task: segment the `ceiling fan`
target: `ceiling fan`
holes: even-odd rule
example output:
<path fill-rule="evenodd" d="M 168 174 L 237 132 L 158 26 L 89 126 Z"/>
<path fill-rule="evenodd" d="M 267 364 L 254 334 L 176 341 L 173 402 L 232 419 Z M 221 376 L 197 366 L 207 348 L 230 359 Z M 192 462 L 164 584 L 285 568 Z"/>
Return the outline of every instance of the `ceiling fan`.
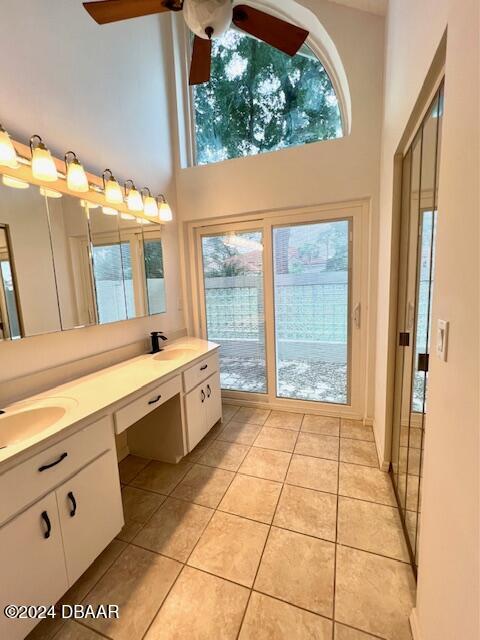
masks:
<path fill-rule="evenodd" d="M 85 9 L 99 25 L 142 16 L 170 11 L 182 11 L 187 25 L 195 35 L 193 47 L 189 81 L 190 86 L 208 82 L 210 78 L 212 47 L 212 39 L 220 38 L 230 27 L 232 23 L 238 28 L 291 56 L 295 55 L 304 43 L 309 33 L 304 29 L 247 5 L 243 4 L 234 5 L 232 0 L 97 0 L 84 3 Z"/>

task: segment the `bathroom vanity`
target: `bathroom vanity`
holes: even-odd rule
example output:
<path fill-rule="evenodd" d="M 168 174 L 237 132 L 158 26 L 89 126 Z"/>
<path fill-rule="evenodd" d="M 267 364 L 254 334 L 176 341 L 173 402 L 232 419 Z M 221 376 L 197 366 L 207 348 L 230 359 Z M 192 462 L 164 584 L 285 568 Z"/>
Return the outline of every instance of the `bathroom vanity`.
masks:
<path fill-rule="evenodd" d="M 170 344 L 158 354 L 141 356 L 76 380 L 6 408 L 5 414 L 0 416 L 0 560 L 1 564 L 0 605 L 50 605 L 55 604 L 119 532 L 124 524 L 115 437 L 125 433 L 130 453 L 175 464 L 194 448 L 221 417 L 221 405 L 218 345 L 195 338 L 185 338 Z M 0 638 L 23 639 L 39 620 L 11 620 L 0 616 Z"/>

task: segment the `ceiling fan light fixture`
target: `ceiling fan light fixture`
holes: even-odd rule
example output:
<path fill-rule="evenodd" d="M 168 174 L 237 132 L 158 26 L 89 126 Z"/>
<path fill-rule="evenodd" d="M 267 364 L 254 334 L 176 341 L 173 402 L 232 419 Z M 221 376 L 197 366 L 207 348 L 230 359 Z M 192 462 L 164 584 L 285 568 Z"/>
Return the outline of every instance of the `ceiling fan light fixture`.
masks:
<path fill-rule="evenodd" d="M 193 33 L 203 39 L 218 39 L 230 28 L 233 16 L 233 7 L 232 0 L 184 0 L 183 11 L 186 24 Z"/>

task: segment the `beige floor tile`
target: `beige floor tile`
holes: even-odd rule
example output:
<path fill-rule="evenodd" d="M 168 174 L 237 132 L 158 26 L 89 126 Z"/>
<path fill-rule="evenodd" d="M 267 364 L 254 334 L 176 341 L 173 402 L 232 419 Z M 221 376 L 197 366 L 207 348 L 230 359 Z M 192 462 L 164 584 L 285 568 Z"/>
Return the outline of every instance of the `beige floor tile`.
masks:
<path fill-rule="evenodd" d="M 258 448 L 252 448 L 249 452 L 239 469 L 239 472 L 244 474 L 271 480 L 282 482 L 285 478 L 291 457 L 291 453 Z"/>
<path fill-rule="evenodd" d="M 361 420 L 356 420 L 346 419 L 342 418 L 341 423 L 341 429 L 340 433 L 342 437 L 346 438 L 362 440 L 367 441 L 374 442 L 374 436 L 372 427 L 364 425 Z"/>
<path fill-rule="evenodd" d="M 409 616 L 415 601 L 415 583 L 410 565 L 347 547 L 339 546 L 337 552 L 336 595 L 335 617 L 338 621 L 389 640 L 411 640 Z"/>
<path fill-rule="evenodd" d="M 102 637 L 92 630 L 83 626 L 75 621 L 69 620 L 64 623 L 60 632 L 55 635 L 55 640 L 101 640 Z"/>
<path fill-rule="evenodd" d="M 253 591 L 238 640 L 331 640 L 332 628 L 331 621 L 314 614 Z"/>
<path fill-rule="evenodd" d="M 388 474 L 377 469 L 351 464 L 340 463 L 339 494 L 346 496 L 366 500 L 392 506 L 396 506 L 396 501 L 391 480 Z"/>
<path fill-rule="evenodd" d="M 202 506 L 193 504 L 180 500 L 169 498 L 165 502 L 135 538 L 133 542 L 140 546 L 183 562 L 185 562 L 208 523 L 212 515 L 212 510 Z"/>
<path fill-rule="evenodd" d="M 253 583 L 269 529 L 266 525 L 229 514 L 217 511 L 203 534 L 188 561 L 189 565 L 251 588 Z"/>
<path fill-rule="evenodd" d="M 276 511 L 273 524 L 277 526 L 325 539 L 335 541 L 337 499 L 335 495 L 289 485 L 285 485 Z"/>
<path fill-rule="evenodd" d="M 106 635 L 114 640 L 141 640 L 173 583 L 181 570 L 181 565 L 173 560 L 134 546 L 129 546 L 85 599 L 85 604 L 97 605 L 106 603 L 119 605 L 120 615 L 118 620 L 90 619 L 84 621 L 86 625 Z"/>
<path fill-rule="evenodd" d="M 273 410 L 270 414 L 264 426 L 273 427 L 282 429 L 286 429 L 299 430 L 303 418 L 303 414 L 299 413 L 287 412 L 283 411 L 279 411 Z"/>
<path fill-rule="evenodd" d="M 125 486 L 122 490 L 122 499 L 124 512 L 125 524 L 122 530 L 118 535 L 117 538 L 126 542 L 130 542 L 140 530 L 147 521 L 165 500 L 165 496 L 155 493 L 143 490 L 130 486 Z"/>
<path fill-rule="evenodd" d="M 117 540 L 113 540 L 67 592 L 61 599 L 60 603 L 71 604 L 79 604 L 113 564 L 124 550 L 128 547 L 125 542 Z"/>
<path fill-rule="evenodd" d="M 167 496 L 183 478 L 191 467 L 190 463 L 171 464 L 157 461 L 151 461 L 149 465 L 142 470 L 132 482 L 132 485 L 143 489 L 157 492 Z"/>
<path fill-rule="evenodd" d="M 307 432 L 318 434 L 334 436 L 339 436 L 339 431 L 340 419 L 335 417 L 323 416 L 306 414 L 303 419 L 301 430 Z"/>
<path fill-rule="evenodd" d="M 218 436 L 218 440 L 231 442 L 239 444 L 252 445 L 262 428 L 261 426 L 250 423 L 243 423 L 232 420 L 222 431 Z"/>
<path fill-rule="evenodd" d="M 281 450 L 279 451 L 293 452 L 298 435 L 297 431 L 267 427 L 263 427 L 260 432 L 255 441 L 254 446 L 268 449 Z"/>
<path fill-rule="evenodd" d="M 234 416 L 237 412 L 239 408 L 238 406 L 232 405 L 224 402 L 223 404 L 222 402 L 222 412 L 223 422 L 224 424 L 230 421 Z"/>
<path fill-rule="evenodd" d="M 237 636 L 248 599 L 248 589 L 187 566 L 182 572 L 144 639 L 147 640 L 235 640 Z"/>
<path fill-rule="evenodd" d="M 338 463 L 334 461 L 307 456 L 294 454 L 289 469 L 286 480 L 286 483 L 303 487 L 336 494 L 337 490 L 338 470 Z"/>
<path fill-rule="evenodd" d="M 271 523 L 282 487 L 279 483 L 268 480 L 237 474 L 220 504 L 219 509 L 234 514 L 269 524 Z"/>
<path fill-rule="evenodd" d="M 192 468 L 181 482 L 171 494 L 174 497 L 189 501 L 207 507 L 216 508 L 224 495 L 235 474 L 231 471 L 196 464 Z"/>
<path fill-rule="evenodd" d="M 345 462 L 364 465 L 378 468 L 378 458 L 375 444 L 370 442 L 341 438 L 340 447 L 340 460 Z"/>
<path fill-rule="evenodd" d="M 216 440 L 200 458 L 198 462 L 204 465 L 221 468 L 226 470 L 237 471 L 249 450 L 249 446 Z"/>
<path fill-rule="evenodd" d="M 343 625 L 336 623 L 335 626 L 335 640 L 379 640 L 371 635 Z"/>
<path fill-rule="evenodd" d="M 196 446 L 193 450 L 182 459 L 182 462 L 193 462 L 197 461 L 202 456 L 215 440 L 216 439 L 209 434 L 207 434 Z"/>
<path fill-rule="evenodd" d="M 254 586 L 257 590 L 293 604 L 328 617 L 332 616 L 333 606 L 334 552 L 335 544 L 281 529 L 272 526 Z"/>
<path fill-rule="evenodd" d="M 120 481 L 125 484 L 129 483 L 137 476 L 139 472 L 143 469 L 149 464 L 150 460 L 142 458 L 133 455 L 129 455 L 119 463 L 119 469 Z"/>
<path fill-rule="evenodd" d="M 307 433 L 300 433 L 295 448 L 295 453 L 317 457 L 333 460 L 338 460 L 339 452 L 339 438 L 326 435 Z"/>
<path fill-rule="evenodd" d="M 409 558 L 398 509 L 396 508 L 344 497 L 340 497 L 338 508 L 338 543 L 407 562 Z"/>
<path fill-rule="evenodd" d="M 263 425 L 266 421 L 271 411 L 252 407 L 240 407 L 238 411 L 235 415 L 235 420 L 239 422 L 248 422 L 260 425 Z"/>

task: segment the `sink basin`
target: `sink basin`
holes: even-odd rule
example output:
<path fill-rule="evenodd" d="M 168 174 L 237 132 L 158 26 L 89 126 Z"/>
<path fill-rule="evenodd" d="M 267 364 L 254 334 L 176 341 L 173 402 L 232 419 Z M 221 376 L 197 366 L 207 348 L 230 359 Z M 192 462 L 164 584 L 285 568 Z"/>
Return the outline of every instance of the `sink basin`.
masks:
<path fill-rule="evenodd" d="M 197 351 L 191 348 L 186 347 L 184 348 L 175 348 L 163 351 L 154 356 L 154 359 L 162 361 L 169 360 L 175 360 L 193 356 Z"/>
<path fill-rule="evenodd" d="M 12 409 L 10 414 L 7 408 L 6 414 L 0 415 L 0 449 L 27 439 L 32 437 L 39 433 L 45 429 L 52 426 L 62 418 L 70 407 L 76 405 L 76 401 L 67 399 L 62 399 L 54 403 L 47 404 L 43 401 L 39 402 L 37 406 L 29 408 L 30 407 Z"/>

